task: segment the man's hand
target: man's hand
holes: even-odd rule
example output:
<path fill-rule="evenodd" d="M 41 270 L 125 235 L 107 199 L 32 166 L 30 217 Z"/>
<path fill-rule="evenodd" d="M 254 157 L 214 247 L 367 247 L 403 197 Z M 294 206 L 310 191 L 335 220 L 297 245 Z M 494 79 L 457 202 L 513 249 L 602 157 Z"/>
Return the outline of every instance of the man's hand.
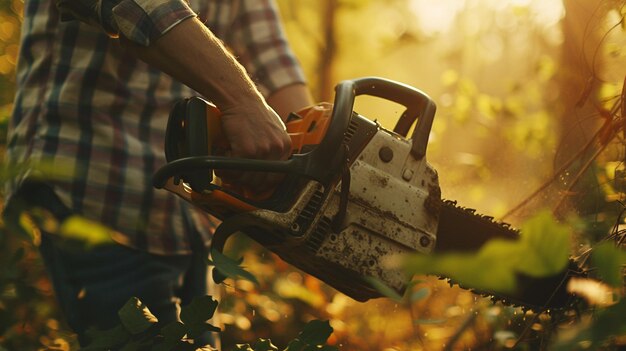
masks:
<path fill-rule="evenodd" d="M 283 123 L 279 116 L 267 104 L 263 103 L 249 104 L 243 103 L 221 111 L 222 128 L 230 145 L 230 157 L 270 160 L 287 160 L 291 153 L 291 140 L 287 134 Z M 261 192 L 275 185 L 282 179 L 281 175 L 268 173 L 223 171 L 216 174 L 227 181 L 242 186 L 248 190 L 256 192 Z"/>

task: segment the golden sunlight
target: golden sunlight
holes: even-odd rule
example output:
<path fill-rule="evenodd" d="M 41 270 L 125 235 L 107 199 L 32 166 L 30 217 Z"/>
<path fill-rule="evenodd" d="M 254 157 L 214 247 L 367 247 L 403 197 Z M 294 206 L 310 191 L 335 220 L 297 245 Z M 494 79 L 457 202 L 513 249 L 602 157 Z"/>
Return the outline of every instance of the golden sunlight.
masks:
<path fill-rule="evenodd" d="M 437 33 L 443 33 L 451 29 L 458 14 L 463 11 L 482 8 L 495 10 L 497 12 L 520 12 L 529 12 L 536 23 L 545 26 L 550 26 L 556 24 L 564 16 L 564 10 L 562 1 L 558 0 L 511 0 L 507 1 L 493 0 L 476 0 L 472 1 L 464 0 L 443 0 L 436 2 L 425 0 L 411 0 L 409 3 L 409 9 L 417 17 L 420 27 L 425 34 L 430 35 Z"/>

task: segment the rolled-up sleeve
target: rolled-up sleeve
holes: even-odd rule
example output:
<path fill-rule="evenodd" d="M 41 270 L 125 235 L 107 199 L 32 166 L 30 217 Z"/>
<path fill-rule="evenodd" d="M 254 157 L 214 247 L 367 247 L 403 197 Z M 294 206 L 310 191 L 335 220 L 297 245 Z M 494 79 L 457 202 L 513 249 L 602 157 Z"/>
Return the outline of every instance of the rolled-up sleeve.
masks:
<path fill-rule="evenodd" d="M 278 10 L 273 0 L 240 0 L 237 13 L 232 24 L 232 31 L 227 39 L 227 43 L 257 85 L 261 93 L 266 97 L 281 88 L 296 83 L 304 83 L 305 79 L 299 63 L 289 46 L 281 23 Z"/>
<path fill-rule="evenodd" d="M 99 26 L 111 36 L 121 35 L 138 44 L 147 46 L 179 23 L 188 18 L 196 16 L 185 0 L 57 0 L 57 6 L 60 11 L 62 20 L 76 19 L 91 24 Z"/>

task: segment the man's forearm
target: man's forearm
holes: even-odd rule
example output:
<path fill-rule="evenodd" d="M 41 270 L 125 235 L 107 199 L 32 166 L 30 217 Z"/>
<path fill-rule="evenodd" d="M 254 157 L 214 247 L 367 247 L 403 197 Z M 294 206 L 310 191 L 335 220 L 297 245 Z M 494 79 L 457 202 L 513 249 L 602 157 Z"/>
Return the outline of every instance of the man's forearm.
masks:
<path fill-rule="evenodd" d="M 221 42 L 196 18 L 189 18 L 180 23 L 147 47 L 135 44 L 122 38 L 123 45 L 147 63 L 154 66 L 176 78 L 211 100 L 221 109 L 228 109 L 242 102 L 261 102 L 263 99 L 251 80 L 247 77 L 245 70 L 225 48 Z"/>

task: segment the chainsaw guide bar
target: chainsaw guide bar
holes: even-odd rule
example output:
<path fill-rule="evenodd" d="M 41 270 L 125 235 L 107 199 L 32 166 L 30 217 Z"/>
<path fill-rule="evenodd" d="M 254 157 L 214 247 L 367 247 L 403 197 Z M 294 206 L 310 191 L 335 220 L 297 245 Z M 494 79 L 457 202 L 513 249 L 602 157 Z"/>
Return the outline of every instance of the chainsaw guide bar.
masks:
<path fill-rule="evenodd" d="M 441 254 L 456 252 L 462 252 L 471 253 L 476 252 L 489 241 L 494 239 L 519 240 L 520 232 L 508 224 L 494 221 L 493 217 L 477 214 L 475 210 L 458 206 L 456 201 L 444 200 L 442 204 L 435 248 L 433 252 Z M 567 291 L 567 285 L 571 277 L 583 277 L 584 273 L 574 260 L 570 259 L 567 267 L 561 272 L 553 276 L 538 278 L 518 274 L 516 278 L 518 290 L 513 294 L 508 295 L 495 292 L 482 291 L 466 286 L 446 277 L 439 277 L 443 279 L 448 279 L 451 285 L 455 284 L 464 289 L 507 305 L 520 307 L 538 312 L 548 310 L 568 309 L 580 300 Z"/>

